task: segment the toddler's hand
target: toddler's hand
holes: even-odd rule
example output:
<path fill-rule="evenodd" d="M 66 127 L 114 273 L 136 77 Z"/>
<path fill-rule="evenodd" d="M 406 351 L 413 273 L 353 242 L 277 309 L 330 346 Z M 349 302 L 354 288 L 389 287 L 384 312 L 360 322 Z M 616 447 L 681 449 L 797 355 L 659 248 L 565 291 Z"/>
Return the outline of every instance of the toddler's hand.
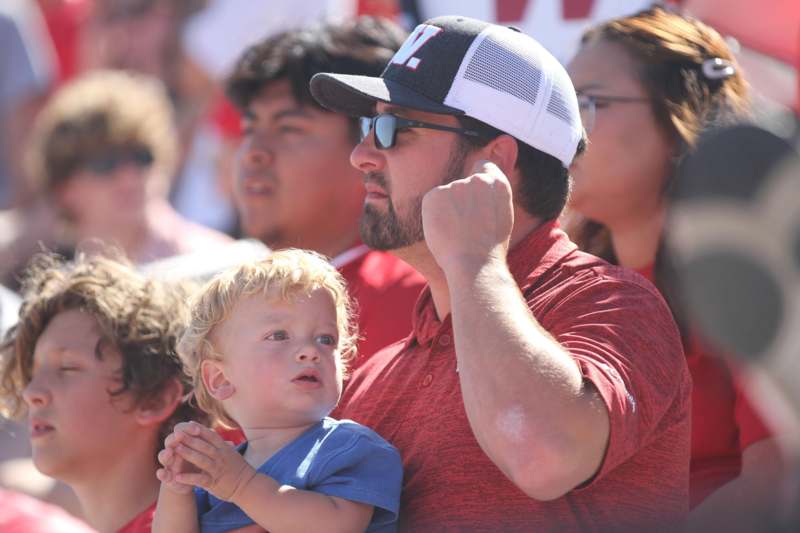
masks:
<path fill-rule="evenodd" d="M 190 422 L 176 425 L 175 433 L 181 433 L 181 437 L 174 447 L 176 456 L 196 467 L 195 471 L 176 472 L 175 480 L 181 483 L 195 485 L 203 488 L 221 500 L 234 501 L 248 483 L 258 474 L 234 448 L 231 444 L 223 440 L 221 436 L 214 431 L 194 422 Z"/>
<path fill-rule="evenodd" d="M 160 451 L 157 457 L 163 468 L 158 469 L 155 476 L 171 490 L 177 493 L 186 494 L 192 492 L 192 485 L 178 481 L 175 477 L 179 474 L 199 471 L 196 467 L 177 454 L 176 455 L 175 450 L 187 436 L 185 429 L 186 423 L 182 423 L 176 425 L 171 434 L 166 437 L 164 444 L 164 449 Z"/>

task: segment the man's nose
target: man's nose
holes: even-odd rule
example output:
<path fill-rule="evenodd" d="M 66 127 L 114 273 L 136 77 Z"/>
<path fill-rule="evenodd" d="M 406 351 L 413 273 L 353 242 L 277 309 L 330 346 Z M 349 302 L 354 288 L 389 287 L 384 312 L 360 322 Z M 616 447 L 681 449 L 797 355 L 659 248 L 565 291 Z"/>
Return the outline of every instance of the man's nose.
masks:
<path fill-rule="evenodd" d="M 351 152 L 350 159 L 351 165 L 364 173 L 378 171 L 384 168 L 385 164 L 385 160 L 383 155 L 375 146 L 372 130 L 363 140 L 358 143 Z"/>
<path fill-rule="evenodd" d="M 251 141 L 246 141 L 242 144 L 240 160 L 247 168 L 256 168 L 270 165 L 274 160 L 274 152 L 267 146 L 262 143 L 255 143 Z"/>

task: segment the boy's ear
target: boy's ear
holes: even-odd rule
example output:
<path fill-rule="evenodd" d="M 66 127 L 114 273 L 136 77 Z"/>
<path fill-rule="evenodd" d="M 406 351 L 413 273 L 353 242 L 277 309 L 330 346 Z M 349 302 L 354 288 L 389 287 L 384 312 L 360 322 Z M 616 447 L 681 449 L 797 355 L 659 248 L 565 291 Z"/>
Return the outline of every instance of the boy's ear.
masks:
<path fill-rule="evenodd" d="M 184 394 L 182 385 L 177 378 L 173 378 L 166 383 L 163 390 L 155 397 L 144 400 L 136 409 L 136 419 L 138 423 L 144 426 L 159 425 L 169 418 L 176 410 Z"/>
<path fill-rule="evenodd" d="M 235 391 L 235 386 L 226 378 L 221 362 L 207 359 L 202 362 L 200 368 L 202 380 L 207 391 L 216 401 L 222 401 L 231 397 Z"/>

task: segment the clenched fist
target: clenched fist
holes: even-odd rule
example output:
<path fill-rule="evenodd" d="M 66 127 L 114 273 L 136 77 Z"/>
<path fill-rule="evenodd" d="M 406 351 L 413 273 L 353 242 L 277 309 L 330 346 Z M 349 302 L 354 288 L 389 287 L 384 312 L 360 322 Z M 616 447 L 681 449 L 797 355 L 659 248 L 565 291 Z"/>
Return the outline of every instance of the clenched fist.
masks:
<path fill-rule="evenodd" d="M 479 160 L 473 168 L 469 176 L 432 189 L 423 197 L 422 208 L 423 230 L 428 247 L 439 265 L 447 273 L 451 268 L 466 264 L 481 265 L 493 258 L 505 260 L 514 219 L 511 188 L 507 177 L 493 162 Z"/>

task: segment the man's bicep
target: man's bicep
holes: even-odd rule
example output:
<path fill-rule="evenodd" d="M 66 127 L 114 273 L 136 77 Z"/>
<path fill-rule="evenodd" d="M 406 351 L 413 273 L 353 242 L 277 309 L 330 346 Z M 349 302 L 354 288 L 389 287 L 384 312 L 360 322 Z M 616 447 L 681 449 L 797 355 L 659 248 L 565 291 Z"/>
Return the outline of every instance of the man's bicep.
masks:
<path fill-rule="evenodd" d="M 634 286 L 605 287 L 601 285 L 594 291 L 590 289 L 574 294 L 571 302 L 566 302 L 542 318 L 543 324 L 576 362 L 585 383 L 590 383 L 608 413 L 609 435 L 602 464 L 594 478 L 600 477 L 640 450 L 660 427 L 669 411 L 673 417 L 678 404 L 684 402 L 688 411 L 688 373 L 677 329 L 663 301 L 641 288 Z"/>

